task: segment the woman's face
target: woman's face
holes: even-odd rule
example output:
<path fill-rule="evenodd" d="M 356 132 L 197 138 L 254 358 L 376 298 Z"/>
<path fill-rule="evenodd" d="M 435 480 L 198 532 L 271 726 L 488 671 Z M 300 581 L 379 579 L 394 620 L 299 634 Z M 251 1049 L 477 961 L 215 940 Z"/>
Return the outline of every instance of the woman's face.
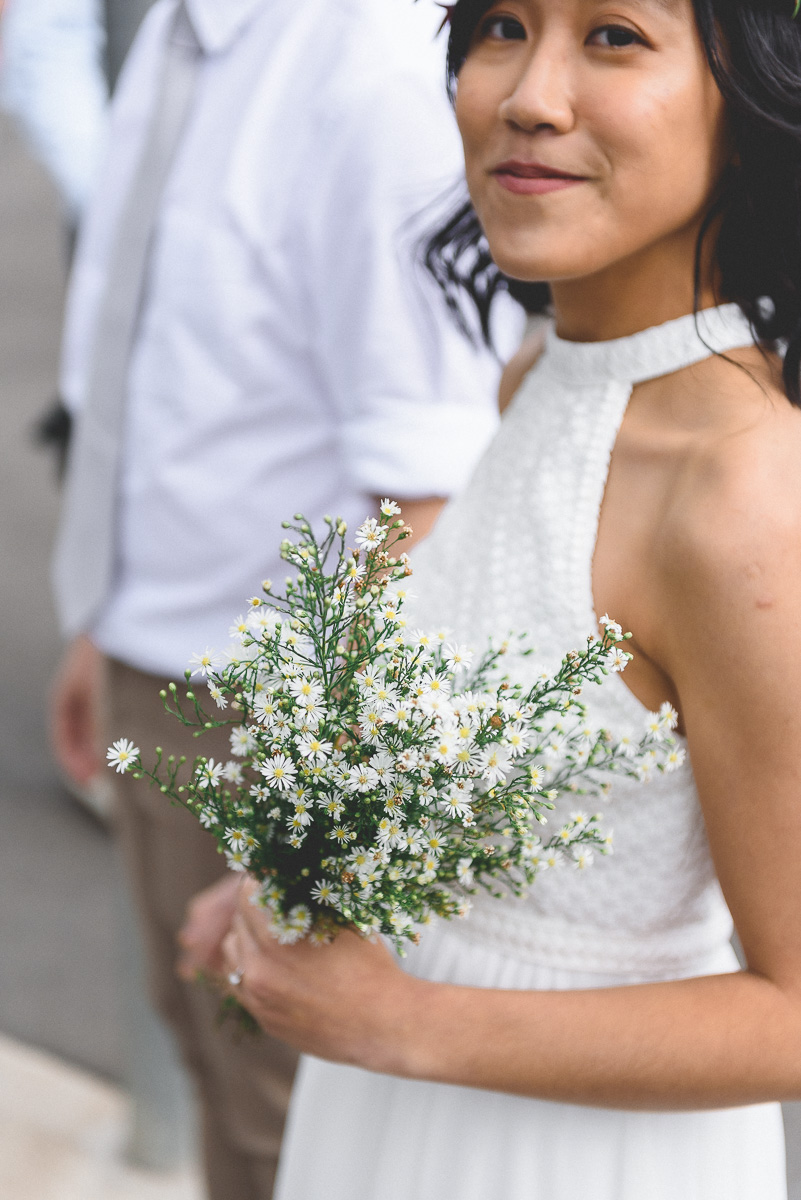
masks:
<path fill-rule="evenodd" d="M 724 104 L 708 66 L 696 28 L 691 0 L 502 0 L 490 7 L 480 22 L 458 80 L 456 112 L 465 147 L 467 178 L 473 201 L 499 268 L 514 278 L 552 282 L 584 278 L 620 265 L 633 268 L 656 248 L 687 257 L 690 271 L 697 230 L 728 158 Z"/>

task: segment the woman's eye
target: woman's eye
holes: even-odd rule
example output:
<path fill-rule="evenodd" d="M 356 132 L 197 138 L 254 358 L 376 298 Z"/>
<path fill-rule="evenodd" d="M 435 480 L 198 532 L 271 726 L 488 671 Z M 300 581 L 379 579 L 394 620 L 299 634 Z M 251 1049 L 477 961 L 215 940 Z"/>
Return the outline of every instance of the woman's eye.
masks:
<path fill-rule="evenodd" d="M 628 48 L 634 45 L 645 45 L 644 39 L 633 30 L 627 27 L 611 25 L 597 29 L 593 32 L 590 38 L 591 43 L 606 48 L 619 49 Z"/>
<path fill-rule="evenodd" d="M 504 41 L 509 40 L 525 40 L 526 32 L 521 23 L 513 17 L 501 16 L 487 18 L 481 28 L 481 35 L 483 39 L 491 39 Z"/>

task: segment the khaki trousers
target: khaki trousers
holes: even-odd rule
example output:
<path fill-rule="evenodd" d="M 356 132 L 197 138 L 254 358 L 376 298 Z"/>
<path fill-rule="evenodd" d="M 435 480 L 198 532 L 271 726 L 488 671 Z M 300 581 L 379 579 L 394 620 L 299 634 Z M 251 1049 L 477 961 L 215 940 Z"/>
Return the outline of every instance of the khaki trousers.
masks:
<path fill-rule="evenodd" d="M 212 838 L 188 812 L 174 805 L 145 781 L 116 775 L 119 785 L 118 828 L 142 922 L 153 1003 L 176 1033 L 185 1062 L 196 1086 L 201 1108 L 204 1161 L 210 1200 L 271 1200 L 283 1128 L 297 1057 L 289 1047 L 263 1034 L 257 1037 L 238 1034 L 231 1025 L 218 1026 L 219 998 L 205 987 L 185 984 L 175 975 L 176 939 L 189 899 L 225 874 L 225 863 Z M 164 710 L 158 692 L 166 683 L 116 662 L 108 663 L 107 729 L 111 739 L 130 737 L 141 750 L 143 762 L 151 765 L 158 745 L 168 754 L 186 755 L 190 764 L 198 753 L 226 762 L 231 754 L 226 730 L 209 731 L 198 739 Z"/>

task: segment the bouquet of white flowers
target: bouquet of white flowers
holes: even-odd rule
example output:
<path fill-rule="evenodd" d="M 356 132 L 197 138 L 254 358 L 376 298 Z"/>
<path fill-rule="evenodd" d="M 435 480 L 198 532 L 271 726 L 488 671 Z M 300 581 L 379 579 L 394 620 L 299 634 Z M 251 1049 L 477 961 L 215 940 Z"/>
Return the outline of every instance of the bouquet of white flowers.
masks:
<path fill-rule="evenodd" d="M 612 849 L 597 816 L 577 812 L 548 838 L 541 831 L 560 792 L 597 793 L 614 771 L 641 777 L 679 765 L 681 754 L 670 735 L 677 715 L 667 706 L 649 722 L 639 741 L 613 739 L 609 732 L 592 728 L 579 698 L 584 685 L 623 669 L 629 659 L 621 627 L 604 618 L 602 634 L 566 656 L 556 674 L 541 673 L 530 688 L 506 678 L 501 669 L 509 644 L 489 645 L 478 655 L 438 634 L 410 629 L 404 610 L 409 561 L 392 553 L 409 532 L 395 503 L 383 501 L 379 517 L 365 520 L 348 551 L 345 523 L 327 518 L 327 535 L 319 541 L 301 515 L 284 525 L 299 537 L 282 543 L 281 555 L 295 570 L 282 597 L 274 594 L 269 580 L 231 631 L 236 643 L 226 655 L 198 654 L 186 676 L 201 674 L 218 709 L 237 714 L 232 722 L 205 712 L 196 691 L 188 690 L 184 707 L 173 684 L 161 695 L 170 712 L 197 732 L 231 723 L 232 760 L 224 763 L 198 756 L 183 783 L 184 759 L 165 758 L 159 749 L 153 769 L 143 767 L 137 748 L 123 738 L 109 750 L 110 765 L 149 779 L 167 796 L 187 807 L 216 838 L 232 869 L 249 872 L 262 883 L 261 896 L 281 941 L 326 940 L 341 926 L 387 935 L 400 950 L 433 918 L 466 915 L 473 892 L 522 894 L 541 871 L 567 860 L 579 870 Z M 528 654 L 520 637 L 514 653 Z"/>

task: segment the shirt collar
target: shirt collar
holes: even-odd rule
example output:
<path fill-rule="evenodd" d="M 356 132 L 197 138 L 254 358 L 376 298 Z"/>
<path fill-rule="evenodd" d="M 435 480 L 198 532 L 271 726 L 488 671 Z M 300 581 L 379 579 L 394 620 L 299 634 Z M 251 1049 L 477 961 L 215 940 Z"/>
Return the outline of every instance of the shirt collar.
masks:
<path fill-rule="evenodd" d="M 227 49 L 231 44 L 269 0 L 185 0 L 187 11 L 201 47 L 205 53 L 215 53 Z"/>

